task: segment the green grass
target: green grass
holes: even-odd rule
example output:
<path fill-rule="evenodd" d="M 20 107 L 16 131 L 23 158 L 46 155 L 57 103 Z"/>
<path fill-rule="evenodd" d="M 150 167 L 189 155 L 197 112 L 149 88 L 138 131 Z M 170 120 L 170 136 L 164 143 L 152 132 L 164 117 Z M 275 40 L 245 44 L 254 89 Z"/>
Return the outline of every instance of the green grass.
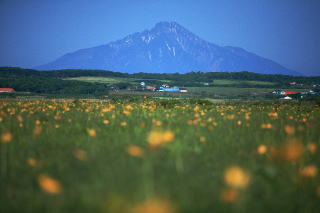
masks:
<path fill-rule="evenodd" d="M 63 80 L 75 80 L 87 82 L 94 83 L 102 83 L 111 84 L 123 82 L 130 82 L 136 79 L 125 78 L 115 77 L 87 77 L 83 76 L 81 77 L 66 78 Z"/>
<path fill-rule="evenodd" d="M 171 82 L 170 80 L 166 80 L 148 79 L 126 78 L 116 77 L 90 77 L 83 76 L 81 77 L 66 78 L 63 80 L 75 80 L 87 82 L 98 83 L 104 83 L 111 84 L 123 82 L 134 82 L 141 81 L 156 80 L 162 82 Z M 218 79 L 213 81 L 214 86 L 215 85 L 222 85 L 220 86 L 229 85 L 237 86 L 241 84 L 264 86 L 262 85 L 268 86 L 273 85 L 275 84 L 271 82 L 257 81 L 252 81 L 236 80 Z"/>
<path fill-rule="evenodd" d="M 270 88 L 246 88 L 226 87 L 187 87 L 188 91 L 188 92 L 195 93 L 200 93 L 209 95 L 213 95 L 227 97 L 235 97 L 239 96 L 245 97 L 260 96 L 268 94 L 270 94 L 276 89 Z M 306 91 L 306 89 L 305 89 L 294 89 L 294 91 L 299 91 L 297 92 Z M 283 89 L 286 90 L 288 89 Z"/>
<path fill-rule="evenodd" d="M 233 80 L 221 79 L 217 79 L 213 81 L 214 86 L 215 85 L 222 85 L 220 86 L 227 85 L 232 85 L 236 86 L 242 84 L 252 85 L 263 86 L 271 86 L 275 84 L 276 83 L 271 82 L 261 81 L 253 81 L 237 80 Z"/>
<path fill-rule="evenodd" d="M 139 81 L 146 81 L 150 80 L 154 81 L 154 80 L 162 82 L 167 82 L 167 83 L 171 82 L 170 80 L 166 80 L 150 79 L 146 79 L 130 78 L 112 77 L 89 77 L 84 76 L 80 77 L 66 78 L 63 80 L 75 80 L 87 82 L 96 83 L 104 83 L 108 84 L 123 83 L 134 83 L 138 85 L 139 83 Z"/>
<path fill-rule="evenodd" d="M 245 88 L 227 87 L 188 87 L 188 92 L 197 93 L 204 93 L 216 95 L 221 96 L 241 96 L 245 95 L 249 96 L 261 94 L 271 93 L 274 89 L 266 88 Z"/>
<path fill-rule="evenodd" d="M 175 207 L 175 211 L 164 211 L 167 213 L 178 212 L 182 213 L 217 212 L 315 212 L 319 211 L 319 175 L 308 177 L 301 175 L 300 170 L 311 165 L 318 168 L 320 164 L 319 150 L 312 154 L 308 148 L 311 143 L 319 148 L 320 107 L 312 104 L 298 104 L 300 103 L 285 104 L 277 102 L 252 103 L 232 102 L 225 104 L 212 104 L 206 101 L 172 99 L 168 100 L 145 99 L 141 98 L 116 102 L 106 101 L 19 101 L 0 101 L 0 136 L 0 204 L 2 212 L 15 212 L 36 213 L 103 212 L 142 213 L 136 209 L 146 202 L 154 208 L 163 208 Z M 225 170 L 235 166 L 241 168 L 244 176 L 249 177 L 248 185 L 244 183 L 243 178 L 237 179 L 241 186 L 231 185 L 224 181 Z M 61 184 L 61 190 L 56 194 L 50 193 L 40 186 L 38 178 L 46 175 Z M 163 136 L 167 130 L 172 136 L 166 136 L 168 142 L 158 146 L 150 146 L 149 133 L 157 131 Z M 227 202 L 221 198 L 227 190 L 231 190 L 237 194 L 232 202 Z M 142 151 L 141 155 L 133 156 L 128 153 L 128 147 L 135 145 Z M 267 153 L 261 155 L 255 150 L 262 144 L 268 147 Z M 285 148 L 293 144 L 298 145 L 294 149 L 290 159 Z M 261 124 L 271 124 L 271 129 L 262 129 Z M 97 136 L 90 136 L 89 131 L 95 130 Z M 28 159 L 35 159 L 35 165 L 28 163 Z M 12 139 L 8 141 L 7 135 L 12 133 Z M 104 124 L 103 120 L 108 120 L 109 124 Z"/>

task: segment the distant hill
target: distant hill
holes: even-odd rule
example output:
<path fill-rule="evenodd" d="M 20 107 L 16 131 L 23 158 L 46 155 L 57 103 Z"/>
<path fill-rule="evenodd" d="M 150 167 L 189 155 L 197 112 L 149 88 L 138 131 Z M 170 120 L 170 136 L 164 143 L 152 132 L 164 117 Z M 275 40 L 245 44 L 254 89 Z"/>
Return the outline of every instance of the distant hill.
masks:
<path fill-rule="evenodd" d="M 143 72 L 146 73 L 187 73 L 192 71 L 211 72 L 231 72 L 248 71 L 257 73 L 268 74 L 300 75 L 298 73 L 288 69 L 273 61 L 249 52 L 241 48 L 228 46 L 221 46 L 207 42 L 178 24 L 174 22 L 160 22 L 152 29 L 130 35 L 120 40 L 108 44 L 90 48 L 78 50 L 67 54 L 50 63 L 35 68 L 41 70 L 76 69 L 95 69 L 110 70 L 118 72 L 131 73 Z"/>

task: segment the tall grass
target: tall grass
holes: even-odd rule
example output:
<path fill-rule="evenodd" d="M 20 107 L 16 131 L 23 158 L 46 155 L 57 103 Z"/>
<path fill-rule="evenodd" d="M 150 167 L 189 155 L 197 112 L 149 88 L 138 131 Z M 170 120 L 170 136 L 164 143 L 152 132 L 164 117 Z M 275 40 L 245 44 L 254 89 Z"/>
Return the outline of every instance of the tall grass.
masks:
<path fill-rule="evenodd" d="M 319 124 L 320 106 L 278 103 L 242 103 L 212 104 L 206 101 L 180 101 L 141 99 L 124 100 L 96 101 L 10 101 L 0 102 L 0 132 L 1 136 L 0 149 L 0 204 L 1 212 L 50 212 L 54 213 L 73 212 L 150 212 L 170 213 L 178 212 L 318 212 L 320 205 L 320 182 L 318 172 L 320 157 L 318 148 L 320 141 Z"/>

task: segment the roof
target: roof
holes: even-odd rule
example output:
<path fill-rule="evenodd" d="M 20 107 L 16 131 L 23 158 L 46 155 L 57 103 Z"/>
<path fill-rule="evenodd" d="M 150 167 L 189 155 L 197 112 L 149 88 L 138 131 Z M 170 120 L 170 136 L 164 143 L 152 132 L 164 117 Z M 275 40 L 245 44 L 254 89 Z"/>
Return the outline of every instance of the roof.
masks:
<path fill-rule="evenodd" d="M 282 99 L 287 99 L 291 100 L 292 98 L 288 96 L 287 96 Z"/>
<path fill-rule="evenodd" d="M 0 88 L 0 91 L 16 91 L 12 88 Z"/>
<path fill-rule="evenodd" d="M 285 94 L 298 94 L 298 92 L 292 91 L 284 91 Z"/>

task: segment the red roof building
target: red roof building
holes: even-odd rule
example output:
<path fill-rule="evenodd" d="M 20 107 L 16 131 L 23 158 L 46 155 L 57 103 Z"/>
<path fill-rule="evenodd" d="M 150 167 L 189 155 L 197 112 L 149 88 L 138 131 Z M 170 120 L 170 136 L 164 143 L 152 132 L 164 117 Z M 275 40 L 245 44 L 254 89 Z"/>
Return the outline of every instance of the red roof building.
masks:
<path fill-rule="evenodd" d="M 0 92 L 13 92 L 16 91 L 12 88 L 0 88 Z"/>
<path fill-rule="evenodd" d="M 290 91 L 284 91 L 284 94 L 287 95 L 298 94 L 300 92 Z"/>

